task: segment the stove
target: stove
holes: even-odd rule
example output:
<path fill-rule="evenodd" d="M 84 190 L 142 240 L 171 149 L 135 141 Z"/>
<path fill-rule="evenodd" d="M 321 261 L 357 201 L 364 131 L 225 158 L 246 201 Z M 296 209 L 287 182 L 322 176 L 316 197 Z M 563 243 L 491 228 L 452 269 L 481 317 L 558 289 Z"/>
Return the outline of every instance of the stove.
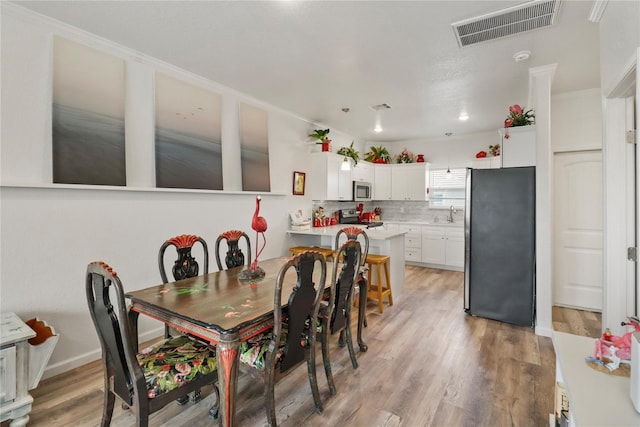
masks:
<path fill-rule="evenodd" d="M 360 216 L 358 211 L 354 209 L 339 209 L 339 224 L 351 224 L 366 225 L 366 229 L 383 226 L 383 222 L 379 221 L 372 221 L 360 220 Z"/>

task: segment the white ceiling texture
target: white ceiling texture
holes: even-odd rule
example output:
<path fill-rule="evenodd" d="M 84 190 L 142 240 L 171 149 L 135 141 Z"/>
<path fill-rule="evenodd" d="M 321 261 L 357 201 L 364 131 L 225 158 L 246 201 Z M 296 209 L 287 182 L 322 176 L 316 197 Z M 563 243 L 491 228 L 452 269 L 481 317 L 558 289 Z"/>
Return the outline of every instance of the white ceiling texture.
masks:
<path fill-rule="evenodd" d="M 523 1 L 291 1 L 14 1 L 22 6 L 85 30 L 222 84 L 316 123 L 340 130 L 366 141 L 391 141 L 440 137 L 446 133 L 465 134 L 498 129 L 507 116 L 508 106 L 516 103 L 527 106 L 529 68 L 557 63 L 552 93 L 560 93 L 600 87 L 598 25 L 587 20 L 594 1 L 558 0 L 558 12 L 553 25 L 463 47 L 459 46 L 451 24 L 518 5 Z M 529 60 L 516 62 L 513 55 L 521 51 L 530 51 Z M 373 130 L 377 114 L 384 131 L 376 134 Z M 370 107 L 387 103 L 391 108 L 378 111 Z M 470 118 L 463 122 L 457 118 L 464 111 Z"/>

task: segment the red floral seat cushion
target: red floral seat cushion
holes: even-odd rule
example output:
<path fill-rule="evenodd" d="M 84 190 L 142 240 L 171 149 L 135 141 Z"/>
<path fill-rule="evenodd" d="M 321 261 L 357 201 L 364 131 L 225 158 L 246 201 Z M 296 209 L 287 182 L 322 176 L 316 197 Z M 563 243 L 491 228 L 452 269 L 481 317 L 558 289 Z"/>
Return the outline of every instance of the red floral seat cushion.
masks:
<path fill-rule="evenodd" d="M 143 370 L 148 391 L 148 397 L 153 398 L 176 388 L 180 387 L 197 378 L 200 374 L 205 375 L 215 371 L 217 367 L 215 348 L 186 336 L 179 336 L 164 340 L 144 350 L 135 356 Z"/>

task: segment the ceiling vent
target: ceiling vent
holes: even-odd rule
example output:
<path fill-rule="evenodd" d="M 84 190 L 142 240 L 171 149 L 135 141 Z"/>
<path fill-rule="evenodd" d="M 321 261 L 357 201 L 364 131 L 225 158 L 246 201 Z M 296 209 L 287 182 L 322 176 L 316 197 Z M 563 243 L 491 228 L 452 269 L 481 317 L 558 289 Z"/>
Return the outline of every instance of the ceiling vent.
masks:
<path fill-rule="evenodd" d="M 452 24 L 459 46 L 463 47 L 509 36 L 554 25 L 561 0 L 533 0 L 495 12 L 457 22 Z"/>

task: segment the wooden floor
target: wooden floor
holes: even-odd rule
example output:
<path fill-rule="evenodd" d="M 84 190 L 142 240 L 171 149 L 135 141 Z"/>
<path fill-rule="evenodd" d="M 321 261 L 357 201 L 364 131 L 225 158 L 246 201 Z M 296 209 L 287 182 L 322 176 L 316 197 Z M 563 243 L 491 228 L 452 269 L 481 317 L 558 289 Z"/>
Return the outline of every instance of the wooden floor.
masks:
<path fill-rule="evenodd" d="M 368 308 L 369 325 L 364 334 L 370 351 L 358 354 L 360 368 L 352 369 L 346 349 L 333 344 L 331 358 L 338 394 L 330 397 L 320 361 L 317 374 L 324 406 L 323 414 L 314 413 L 305 367 L 301 365 L 276 385 L 278 421 L 280 426 L 402 426 L 406 427 L 427 426 L 546 426 L 553 409 L 555 370 L 555 357 L 551 339 L 534 335 L 532 329 L 469 316 L 463 312 L 463 273 L 407 266 L 404 296 L 380 315 L 372 302 Z M 95 426 L 100 424 L 103 394 L 101 364 L 96 362 L 42 382 L 32 393 L 35 400 L 29 426 Z M 217 424 L 206 415 L 213 400 L 212 388 L 203 389 L 204 400 L 196 404 L 190 403 L 183 407 L 173 403 L 151 417 L 151 426 L 208 426 Z M 240 381 L 241 400 L 237 406 L 237 423 L 242 427 L 264 426 L 261 383 L 242 377 Z M 553 308 L 553 325 L 558 330 L 595 337 L 600 335 L 600 315 L 577 310 Z M 130 426 L 135 424 L 135 416 L 117 405 L 112 426 Z"/>

